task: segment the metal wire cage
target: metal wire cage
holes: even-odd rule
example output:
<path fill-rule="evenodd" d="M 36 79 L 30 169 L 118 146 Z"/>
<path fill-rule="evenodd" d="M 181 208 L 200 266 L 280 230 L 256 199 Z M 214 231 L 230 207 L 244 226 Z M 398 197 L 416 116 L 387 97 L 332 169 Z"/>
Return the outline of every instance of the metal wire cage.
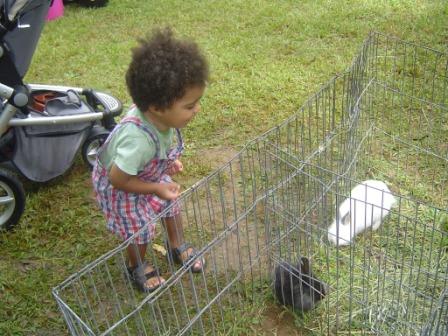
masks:
<path fill-rule="evenodd" d="M 148 261 L 164 270 L 166 284 L 151 294 L 142 294 L 133 288 L 126 270 L 126 248 L 133 240 L 127 241 L 73 275 L 54 289 L 53 293 L 72 335 L 116 335 L 255 334 L 263 332 L 262 327 L 246 316 L 259 316 L 262 306 L 279 304 L 273 293 L 274 269 L 284 262 L 295 264 L 303 256 L 310 260 L 314 275 L 328 286 L 326 296 L 309 312 L 297 315 L 304 334 L 317 335 L 353 334 L 372 335 L 446 335 L 448 331 L 448 233 L 448 55 L 377 33 L 370 33 L 348 72 L 331 80 L 306 102 L 295 115 L 248 144 L 227 163 L 182 194 L 179 200 L 186 239 L 199 249 L 199 255 L 208 260 L 204 273 L 193 274 L 190 268 L 174 265 L 165 258 L 163 246 L 167 236 L 162 226 L 147 254 Z M 396 203 L 377 231 L 367 230 L 347 246 L 336 246 L 328 241 L 328 227 L 335 218 L 340 204 L 351 195 L 350 191 L 359 181 L 374 179 L 385 181 L 394 195 Z"/>

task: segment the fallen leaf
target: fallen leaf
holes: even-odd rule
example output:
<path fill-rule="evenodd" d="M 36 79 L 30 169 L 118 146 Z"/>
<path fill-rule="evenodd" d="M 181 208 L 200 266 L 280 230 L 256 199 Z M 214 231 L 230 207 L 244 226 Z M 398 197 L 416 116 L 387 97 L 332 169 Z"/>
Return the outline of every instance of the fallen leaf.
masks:
<path fill-rule="evenodd" d="M 154 243 L 152 245 L 153 250 L 160 253 L 164 256 L 166 256 L 167 252 L 165 248 L 161 245 Z"/>

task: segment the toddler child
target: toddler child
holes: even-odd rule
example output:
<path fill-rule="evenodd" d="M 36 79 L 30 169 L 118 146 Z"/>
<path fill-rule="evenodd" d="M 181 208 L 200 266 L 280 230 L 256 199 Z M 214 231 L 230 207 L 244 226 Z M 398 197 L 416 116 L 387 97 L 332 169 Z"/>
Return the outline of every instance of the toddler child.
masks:
<path fill-rule="evenodd" d="M 146 250 L 154 235 L 155 225 L 152 221 L 159 213 L 165 211 L 169 205 L 173 205 L 164 215 L 162 220 L 168 235 L 168 256 L 177 263 L 190 263 L 192 272 L 201 272 L 205 266 L 205 260 L 197 257 L 197 250 L 184 240 L 179 206 L 174 202 L 180 193 L 180 186 L 171 180 L 171 176 L 181 171 L 183 166 L 179 158 L 183 150 L 183 141 L 179 130 L 187 125 L 200 110 L 200 100 L 204 92 L 208 75 L 208 64 L 195 42 L 174 38 L 170 28 L 156 30 L 146 39 L 139 40 L 139 46 L 133 50 L 131 62 L 126 74 L 126 85 L 135 105 L 114 129 L 99 151 L 97 160 L 92 173 L 92 179 L 97 200 L 106 217 L 108 229 L 125 240 L 140 230 L 139 234 L 134 237 L 135 244 L 131 244 L 127 247 L 128 261 L 127 267 L 132 280 L 139 289 L 145 292 L 155 291 L 164 281 L 156 268 L 144 261 Z M 177 142 L 172 148 L 172 141 L 175 135 Z"/>

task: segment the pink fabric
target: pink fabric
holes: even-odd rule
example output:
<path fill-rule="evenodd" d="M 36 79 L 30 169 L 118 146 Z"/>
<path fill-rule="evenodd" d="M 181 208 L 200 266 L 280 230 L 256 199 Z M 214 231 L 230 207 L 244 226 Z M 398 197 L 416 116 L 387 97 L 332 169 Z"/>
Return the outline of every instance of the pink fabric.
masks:
<path fill-rule="evenodd" d="M 63 0 L 53 0 L 53 2 L 49 9 L 46 20 L 49 21 L 56 19 L 62 16 L 63 16 L 64 10 Z"/>

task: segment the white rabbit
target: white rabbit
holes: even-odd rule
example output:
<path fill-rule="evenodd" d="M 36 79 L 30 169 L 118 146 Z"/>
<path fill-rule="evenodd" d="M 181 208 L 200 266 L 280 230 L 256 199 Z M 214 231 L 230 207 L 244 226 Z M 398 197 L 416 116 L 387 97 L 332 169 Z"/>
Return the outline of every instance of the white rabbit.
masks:
<path fill-rule="evenodd" d="M 351 190 L 350 197 L 341 203 L 339 209 L 339 214 L 328 229 L 328 240 L 334 244 L 345 245 L 349 245 L 356 234 L 361 232 L 370 227 L 374 230 L 378 229 L 383 219 L 389 212 L 392 207 L 397 201 L 387 186 L 384 182 L 375 180 L 367 180 L 357 185 Z"/>

